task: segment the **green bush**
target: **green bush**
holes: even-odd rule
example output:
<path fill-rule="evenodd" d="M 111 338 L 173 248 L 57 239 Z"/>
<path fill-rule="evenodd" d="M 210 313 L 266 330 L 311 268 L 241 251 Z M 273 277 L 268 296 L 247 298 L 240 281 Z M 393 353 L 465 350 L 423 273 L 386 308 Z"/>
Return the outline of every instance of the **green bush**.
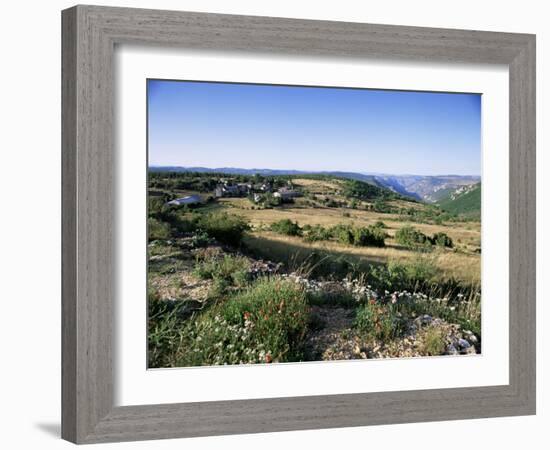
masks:
<path fill-rule="evenodd" d="M 204 279 L 211 279 L 218 283 L 216 288 L 222 291 L 224 290 L 219 287 L 231 285 L 242 287 L 248 282 L 249 276 L 250 263 L 247 258 L 240 256 L 234 256 L 225 254 L 222 258 L 214 257 L 203 260 L 199 260 L 196 264 L 193 273 L 198 277 Z"/>
<path fill-rule="evenodd" d="M 320 225 L 305 225 L 302 230 L 303 238 L 308 242 L 324 241 L 329 240 L 333 237 L 331 230 L 325 228 Z"/>
<path fill-rule="evenodd" d="M 354 241 L 354 232 L 353 228 L 349 225 L 339 224 L 331 228 L 331 232 L 335 239 L 339 242 L 346 245 L 353 245 Z"/>
<path fill-rule="evenodd" d="M 148 237 L 149 241 L 160 239 L 169 239 L 171 236 L 171 228 L 169 224 L 161 221 L 157 219 L 149 217 L 147 222 L 148 230 Z"/>
<path fill-rule="evenodd" d="M 365 228 L 355 228 L 353 231 L 353 245 L 360 246 L 365 246 L 384 247 L 386 234 L 382 229 L 375 227 L 370 226 Z"/>
<path fill-rule="evenodd" d="M 148 200 L 148 240 L 175 238 L 183 233 L 194 231 L 195 225 L 184 217 L 165 204 L 167 197 L 150 197 Z"/>
<path fill-rule="evenodd" d="M 354 227 L 350 225 L 339 224 L 332 228 L 331 232 L 336 239 L 342 244 L 360 246 L 366 246 L 385 247 L 385 232 L 378 228 L 370 226 L 368 227 Z"/>
<path fill-rule="evenodd" d="M 210 243 L 210 239 L 207 233 L 201 230 L 200 230 L 192 236 L 192 240 L 191 241 L 193 248 L 198 248 L 205 247 Z"/>
<path fill-rule="evenodd" d="M 250 228 L 247 222 L 242 218 L 238 216 L 225 213 L 211 213 L 209 214 L 200 215 L 196 220 L 196 226 L 207 233 L 211 237 L 222 243 L 236 247 L 240 245 L 245 232 Z"/>
<path fill-rule="evenodd" d="M 423 258 L 418 258 L 412 261 L 406 262 L 399 262 L 391 260 L 388 264 L 388 270 L 392 275 L 399 273 L 399 277 L 405 280 L 410 285 L 416 284 L 418 282 L 430 283 L 434 281 L 438 271 L 437 267 L 433 260 L 427 257 Z"/>
<path fill-rule="evenodd" d="M 387 341 L 396 337 L 399 331 L 399 322 L 393 313 L 390 305 L 385 305 L 372 301 L 361 305 L 357 308 L 354 326 L 361 332 L 367 335 L 383 341 Z"/>
<path fill-rule="evenodd" d="M 285 219 L 278 221 L 271 224 L 271 230 L 277 233 L 290 236 L 299 236 L 302 234 L 302 230 L 296 221 L 295 223 L 289 219 Z"/>
<path fill-rule="evenodd" d="M 433 244 L 438 246 L 451 248 L 453 247 L 453 243 L 452 239 L 445 233 L 443 232 L 439 232 L 434 234 L 431 240 Z"/>
<path fill-rule="evenodd" d="M 179 338 L 177 330 L 177 319 L 175 311 L 171 311 L 168 307 L 168 302 L 162 302 L 156 293 L 150 293 L 148 297 L 148 334 L 147 338 L 148 344 L 148 365 L 151 367 L 163 367 L 171 364 L 170 356 L 175 352 Z"/>
<path fill-rule="evenodd" d="M 277 279 L 264 279 L 256 281 L 249 289 L 236 294 L 189 325 L 185 331 L 182 342 L 178 350 L 178 366 L 296 361 L 302 359 L 303 343 L 309 320 L 309 308 L 307 304 L 305 292 L 294 283 Z"/>
<path fill-rule="evenodd" d="M 395 208 L 390 205 L 386 202 L 382 200 L 376 199 L 378 200 L 375 200 L 372 206 L 372 208 L 375 212 L 384 213 L 393 213 L 395 212 Z"/>
<path fill-rule="evenodd" d="M 377 290 L 398 291 L 406 290 L 411 291 L 430 289 L 436 282 L 438 271 L 437 267 L 432 259 L 427 257 L 419 257 L 412 261 L 390 260 L 386 265 L 371 265 L 366 274 L 367 278 L 370 284 Z M 442 284 L 438 284 L 442 290 L 448 291 L 449 287 Z M 444 295 L 448 292 L 441 292 Z"/>
<path fill-rule="evenodd" d="M 430 248 L 431 244 L 430 238 L 421 232 L 410 226 L 404 226 L 397 231 L 395 235 L 395 239 L 397 243 L 411 249 L 425 249 Z"/>
<path fill-rule="evenodd" d="M 275 197 L 272 193 L 268 192 L 267 193 L 261 194 L 257 203 L 254 198 L 254 195 L 250 195 L 248 198 L 252 203 L 260 205 L 268 209 L 281 205 L 282 201 L 280 197 Z"/>
<path fill-rule="evenodd" d="M 424 353 L 430 356 L 438 356 L 443 354 L 445 350 L 445 336 L 442 330 L 437 328 L 431 327 L 426 332 L 422 349 Z"/>

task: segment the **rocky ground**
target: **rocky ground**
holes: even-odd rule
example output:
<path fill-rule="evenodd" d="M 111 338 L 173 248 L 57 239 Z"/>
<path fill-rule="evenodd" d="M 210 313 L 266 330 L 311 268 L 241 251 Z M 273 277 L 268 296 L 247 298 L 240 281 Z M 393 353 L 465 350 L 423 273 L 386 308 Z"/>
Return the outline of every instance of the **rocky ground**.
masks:
<path fill-rule="evenodd" d="M 415 319 L 406 335 L 388 343 L 370 338 L 366 339 L 353 328 L 354 313 L 352 309 L 341 308 L 319 307 L 314 306 L 311 313 L 323 324 L 320 328 L 311 332 L 307 339 L 308 351 L 318 359 L 325 360 L 339 360 L 380 358 L 430 356 L 425 350 L 425 340 L 429 329 L 443 333 L 446 346 L 443 355 L 476 354 L 476 345 L 478 341 L 475 335 L 469 331 L 461 331 L 459 325 L 446 323 L 444 320 L 425 315 Z"/>

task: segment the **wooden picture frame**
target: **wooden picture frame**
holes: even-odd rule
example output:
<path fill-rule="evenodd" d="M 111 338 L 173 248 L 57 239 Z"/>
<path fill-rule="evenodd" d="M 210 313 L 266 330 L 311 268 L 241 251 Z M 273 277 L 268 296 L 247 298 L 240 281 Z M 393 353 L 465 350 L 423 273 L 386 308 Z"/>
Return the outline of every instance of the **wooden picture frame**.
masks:
<path fill-rule="evenodd" d="M 76 6 L 62 12 L 62 207 L 62 438 L 77 443 L 89 443 L 358 426 L 382 424 L 535 414 L 535 35 L 242 16 L 89 6 Z M 114 282 L 113 239 L 114 222 L 113 53 L 116 45 L 125 43 L 203 49 L 363 58 L 368 57 L 493 64 L 506 64 L 509 69 L 510 218 L 509 343 L 509 384 L 497 386 L 208 402 L 114 407 L 112 358 Z"/>

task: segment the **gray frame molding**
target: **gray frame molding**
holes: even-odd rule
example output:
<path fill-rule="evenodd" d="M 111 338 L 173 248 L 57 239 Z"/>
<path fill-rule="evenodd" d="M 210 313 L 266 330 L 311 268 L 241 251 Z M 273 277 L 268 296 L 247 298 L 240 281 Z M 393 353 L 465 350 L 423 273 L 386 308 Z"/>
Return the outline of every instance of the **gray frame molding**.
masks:
<path fill-rule="evenodd" d="M 88 6 L 76 6 L 62 12 L 62 235 L 62 438 L 78 443 L 87 443 L 358 426 L 380 424 L 535 414 L 535 35 L 321 21 Z M 113 252 L 113 79 L 113 51 L 117 43 L 134 43 L 202 49 L 230 50 L 359 58 L 370 57 L 497 64 L 509 65 L 510 86 L 510 384 L 499 386 L 231 401 L 114 407 L 112 359 L 114 273 Z"/>

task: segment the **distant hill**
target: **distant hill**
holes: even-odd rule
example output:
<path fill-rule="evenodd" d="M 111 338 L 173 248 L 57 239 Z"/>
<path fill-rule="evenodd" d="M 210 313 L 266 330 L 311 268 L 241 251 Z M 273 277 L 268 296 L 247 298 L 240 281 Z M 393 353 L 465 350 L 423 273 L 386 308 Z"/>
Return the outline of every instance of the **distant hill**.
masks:
<path fill-rule="evenodd" d="M 250 169 L 227 167 L 216 168 L 196 167 L 162 166 L 153 166 L 149 168 L 154 171 L 217 173 L 222 173 L 236 175 L 248 175 L 259 174 L 265 176 L 304 175 L 325 175 L 355 180 L 370 184 L 378 187 L 387 189 L 402 196 L 431 203 L 435 203 L 446 198 L 457 189 L 475 184 L 480 182 L 480 176 L 443 175 L 439 176 L 407 175 L 396 175 L 335 171 L 310 171 L 256 168 Z"/>
<path fill-rule="evenodd" d="M 459 188 L 450 193 L 444 198 L 440 199 L 437 203 L 444 210 L 455 214 L 459 214 L 469 216 L 480 216 L 481 212 L 481 183 L 476 183 L 476 184 Z"/>
<path fill-rule="evenodd" d="M 480 176 L 474 176 L 449 175 L 433 176 L 406 175 L 376 175 L 376 180 L 386 186 L 403 195 L 416 196 L 417 198 L 429 203 L 435 203 L 439 200 L 446 197 L 455 190 L 463 186 L 468 186 L 480 182 Z"/>

